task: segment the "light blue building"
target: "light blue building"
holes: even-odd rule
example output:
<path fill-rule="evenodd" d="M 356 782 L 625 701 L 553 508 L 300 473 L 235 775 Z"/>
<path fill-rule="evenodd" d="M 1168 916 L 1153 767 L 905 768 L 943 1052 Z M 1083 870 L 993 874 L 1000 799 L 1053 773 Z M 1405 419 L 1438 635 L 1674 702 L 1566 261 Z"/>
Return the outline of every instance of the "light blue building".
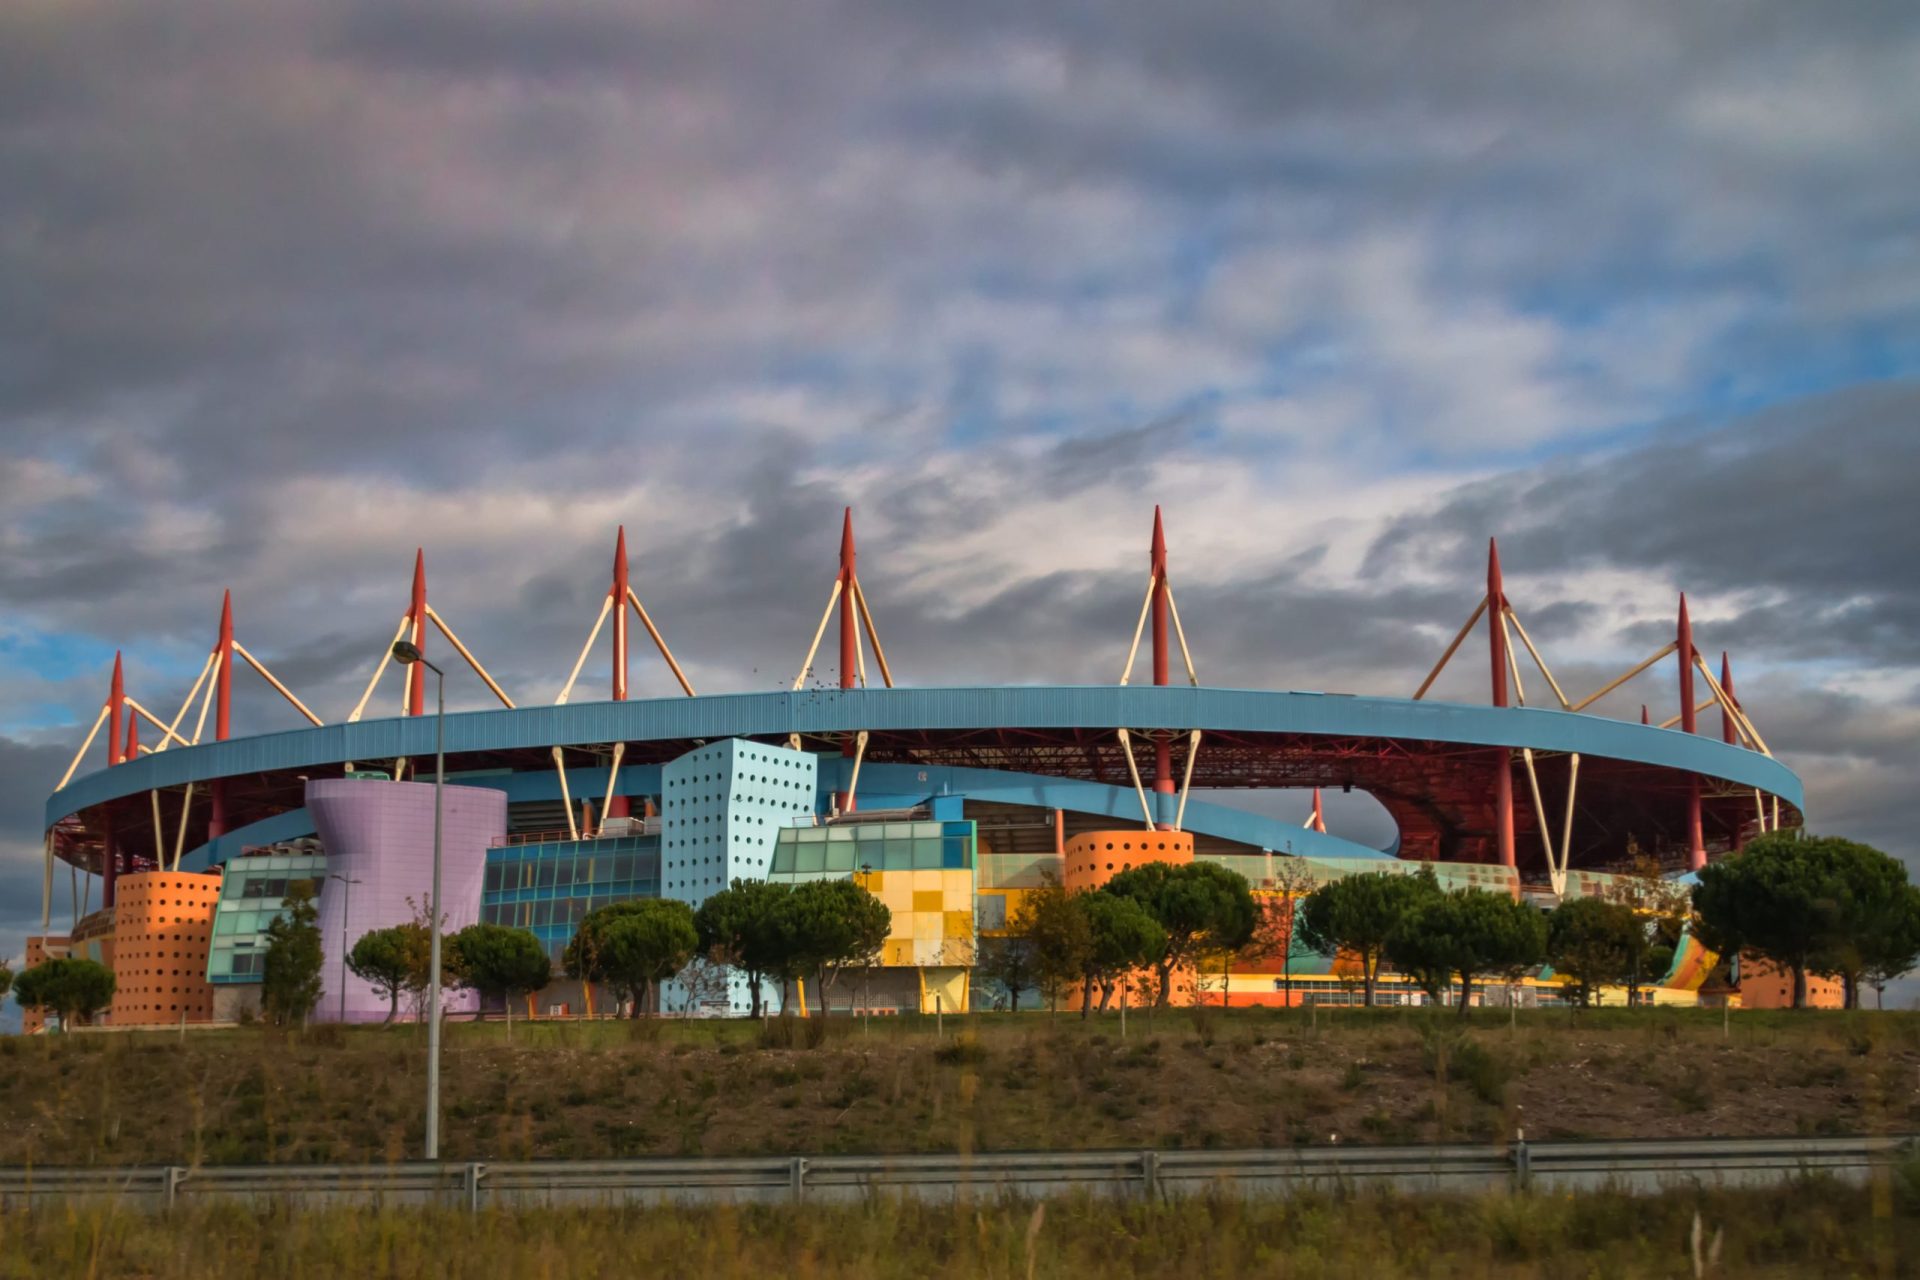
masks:
<path fill-rule="evenodd" d="M 664 765 L 661 771 L 660 895 L 689 903 L 695 909 L 735 879 L 768 879 L 780 830 L 813 823 L 819 776 L 817 758 L 811 753 L 731 738 L 704 745 Z M 746 1013 L 752 1003 L 745 975 L 728 971 L 697 972 L 667 985 L 662 994 L 662 1007 L 697 1007 L 716 1012 Z M 778 1008 L 779 992 L 768 986 L 762 996 Z"/>

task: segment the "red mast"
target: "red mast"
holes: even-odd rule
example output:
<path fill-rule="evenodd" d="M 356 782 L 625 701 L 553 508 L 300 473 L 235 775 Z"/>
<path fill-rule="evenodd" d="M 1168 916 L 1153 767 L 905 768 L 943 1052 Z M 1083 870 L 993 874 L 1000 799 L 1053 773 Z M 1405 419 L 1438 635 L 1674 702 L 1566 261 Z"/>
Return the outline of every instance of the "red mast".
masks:
<path fill-rule="evenodd" d="M 125 707 L 125 696 L 122 655 L 120 651 L 116 651 L 110 684 L 107 746 L 108 766 L 122 764 L 124 757 L 122 746 L 122 718 Z"/>
<path fill-rule="evenodd" d="M 230 734 L 232 678 L 234 652 L 231 590 L 223 592 L 223 602 L 215 649 L 215 729 L 216 741 L 225 741 Z M 216 779 L 212 785 L 208 837 L 209 841 L 222 835 L 228 830 L 226 779 Z"/>
<path fill-rule="evenodd" d="M 1506 601 L 1496 540 L 1490 538 L 1486 603 L 1490 643 L 1492 705 L 1497 708 L 1508 707 L 1508 658 L 1504 614 Z M 1511 763 L 1508 751 L 1503 747 L 1497 751 L 1494 781 L 1495 785 L 1494 804 L 1495 850 L 1499 864 L 1509 867 L 1516 865 Z"/>
<path fill-rule="evenodd" d="M 611 697 L 613 701 L 620 702 L 627 700 L 629 667 L 628 662 L 628 615 L 629 570 L 624 524 L 618 529 L 610 590 L 612 605 Z M 609 796 L 604 817 L 608 819 L 627 818 L 632 814 L 629 798 L 622 793 Z"/>
<path fill-rule="evenodd" d="M 408 617 L 410 622 L 408 638 L 411 644 L 423 653 L 426 638 L 427 598 L 423 548 L 417 548 Z M 424 671 L 415 665 L 408 665 L 406 669 L 407 687 L 407 715 L 416 717 L 424 715 Z"/>
<path fill-rule="evenodd" d="M 1694 665 L 1696 653 L 1686 595 L 1680 594 L 1676 643 L 1680 662 L 1679 683 L 1681 730 L 1692 735 L 1697 732 L 1697 715 L 1695 705 Z M 1704 867 L 1706 860 L 1704 846 L 1700 778 L 1693 774 L 1688 783 L 1687 828 L 1689 870 L 1696 871 Z"/>
<path fill-rule="evenodd" d="M 1737 705 L 1734 695 L 1734 682 L 1731 672 L 1729 655 L 1723 650 L 1720 682 L 1721 688 L 1729 704 Z M 1723 740 L 1728 745 L 1737 744 L 1738 739 L 1737 730 L 1730 709 L 1722 706 L 1722 718 Z"/>
<path fill-rule="evenodd" d="M 629 671 L 628 656 L 628 627 L 627 623 L 629 580 L 628 554 L 623 524 L 618 529 L 610 592 L 613 603 L 613 641 L 611 683 L 611 696 L 614 701 L 627 700 Z"/>
<path fill-rule="evenodd" d="M 854 599 L 856 560 L 857 555 L 849 505 L 843 512 L 843 528 L 839 554 L 839 639 L 840 643 L 839 672 L 841 689 L 849 691 L 858 687 L 857 672 L 857 606 Z M 857 805 L 857 798 L 850 792 L 841 791 L 836 795 L 836 808 L 843 812 L 853 811 Z M 856 742 L 850 737 L 843 745 L 843 757 L 851 759 L 856 754 Z"/>
<path fill-rule="evenodd" d="M 122 654 L 116 651 L 109 696 L 109 722 L 107 728 L 107 753 L 109 766 L 120 765 L 124 760 L 121 724 L 125 701 Z M 115 904 L 119 855 L 113 827 L 111 808 L 107 808 L 102 819 L 102 846 L 101 863 L 102 885 L 102 907 L 109 907 Z"/>
<path fill-rule="evenodd" d="M 1156 504 L 1150 549 L 1151 595 L 1151 619 L 1153 682 L 1156 687 L 1169 684 L 1169 667 L 1167 554 L 1161 508 Z M 1155 774 L 1153 789 L 1158 794 L 1173 795 L 1176 789 L 1172 777 L 1170 741 L 1164 737 L 1155 742 Z M 1157 823 L 1157 828 L 1171 830 L 1171 823 Z"/>

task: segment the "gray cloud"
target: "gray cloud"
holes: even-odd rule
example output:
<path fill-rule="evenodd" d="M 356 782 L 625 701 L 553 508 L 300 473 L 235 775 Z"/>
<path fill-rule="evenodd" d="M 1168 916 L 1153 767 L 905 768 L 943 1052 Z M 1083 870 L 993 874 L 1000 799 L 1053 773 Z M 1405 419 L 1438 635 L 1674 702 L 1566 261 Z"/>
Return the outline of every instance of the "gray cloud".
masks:
<path fill-rule="evenodd" d="M 897 672 L 911 682 L 1113 679 L 1143 590 L 1150 507 L 1166 504 L 1181 610 L 1208 682 L 1408 692 L 1472 603 L 1487 534 L 1500 534 L 1518 602 L 1569 686 L 1591 688 L 1664 636 L 1674 588 L 1695 593 L 1706 646 L 1734 648 L 1744 695 L 1815 789 L 1814 813 L 1908 851 L 1894 780 L 1909 769 L 1920 554 L 1908 495 L 1920 470 L 1917 197 L 1895 156 L 1912 151 L 1920 20 L 1909 6 L 1553 6 L 1291 5 L 1284 11 L 1121 5 L 774 6 L 209 4 L 164 12 L 87 2 L 0 14 L 0 602 L 0 725 L 29 757 L 0 756 L 0 869 L 30 863 L 46 776 L 105 680 L 37 657 L 47 645 L 127 649 L 135 692 L 158 710 L 177 706 L 232 586 L 243 639 L 331 720 L 351 706 L 404 603 L 413 547 L 425 543 L 434 602 L 524 701 L 553 695 L 599 603 L 615 524 L 628 524 L 636 584 L 703 692 L 787 683 L 830 587 L 841 506 L 856 506 L 864 576 Z M 242 726 L 294 723 L 245 673 L 236 686 Z M 1485 662 L 1463 660 L 1436 692 L 1480 697 Z M 636 692 L 671 691 L 661 665 L 636 655 Z M 1625 716 L 1672 693 L 1650 685 L 1603 706 Z M 33 896 L 30 865 L 0 896 Z"/>

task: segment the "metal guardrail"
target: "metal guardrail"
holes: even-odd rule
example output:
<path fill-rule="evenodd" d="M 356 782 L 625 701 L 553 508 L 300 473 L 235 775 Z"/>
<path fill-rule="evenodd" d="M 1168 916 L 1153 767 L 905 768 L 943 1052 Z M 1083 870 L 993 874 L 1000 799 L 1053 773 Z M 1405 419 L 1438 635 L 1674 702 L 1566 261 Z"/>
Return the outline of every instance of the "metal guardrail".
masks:
<path fill-rule="evenodd" d="M 1308 1190 L 1375 1186 L 1410 1192 L 1478 1192 L 1530 1188 L 1559 1191 L 1608 1187 L 1651 1192 L 1679 1185 L 1760 1186 L 1821 1174 L 1857 1184 L 1917 1151 L 1915 1137 L 1741 1139 L 1377 1147 L 1312 1147 L 1234 1151 L 1150 1150 L 913 1155 L 651 1159 L 600 1161 L 417 1163 L 351 1166 L 151 1166 L 131 1168 L 0 1168 L 0 1208 L 41 1207 L 91 1201 L 156 1211 L 202 1201 L 294 1203 L 303 1207 L 427 1205 L 512 1208 L 554 1205 L 851 1202 L 888 1195 L 936 1201 L 972 1198 L 1038 1198 L 1066 1193 L 1158 1199 L 1205 1193 L 1268 1197 Z"/>

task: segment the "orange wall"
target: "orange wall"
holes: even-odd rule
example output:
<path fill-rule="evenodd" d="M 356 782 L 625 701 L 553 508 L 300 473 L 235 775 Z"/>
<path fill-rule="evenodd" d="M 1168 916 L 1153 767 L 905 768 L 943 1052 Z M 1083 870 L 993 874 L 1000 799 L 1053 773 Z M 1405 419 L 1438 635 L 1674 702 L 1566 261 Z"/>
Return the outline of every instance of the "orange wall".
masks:
<path fill-rule="evenodd" d="M 1194 846 L 1192 833 L 1129 829 L 1117 831 L 1093 831 L 1074 836 L 1066 842 L 1063 867 L 1063 886 L 1071 892 L 1099 887 L 1120 871 L 1151 862 L 1183 864 L 1192 862 Z"/>
<path fill-rule="evenodd" d="M 212 1018 L 213 990 L 205 978 L 212 918 L 221 885 L 220 876 L 195 873 L 146 872 L 123 877 L 118 881 L 114 938 L 115 994 L 111 1009 L 111 1024 L 129 1025 L 178 1023 L 184 1014 L 187 1021 L 206 1021 Z"/>
<path fill-rule="evenodd" d="M 1742 954 L 1740 961 L 1740 977 L 1739 988 L 1741 1007 L 1749 1009 L 1779 1009 L 1792 1007 L 1792 975 L 1790 970 L 1749 954 Z M 1837 1009 L 1843 1007 L 1844 989 L 1842 982 L 1809 973 L 1806 977 L 1808 1006 L 1812 1008 Z"/>

